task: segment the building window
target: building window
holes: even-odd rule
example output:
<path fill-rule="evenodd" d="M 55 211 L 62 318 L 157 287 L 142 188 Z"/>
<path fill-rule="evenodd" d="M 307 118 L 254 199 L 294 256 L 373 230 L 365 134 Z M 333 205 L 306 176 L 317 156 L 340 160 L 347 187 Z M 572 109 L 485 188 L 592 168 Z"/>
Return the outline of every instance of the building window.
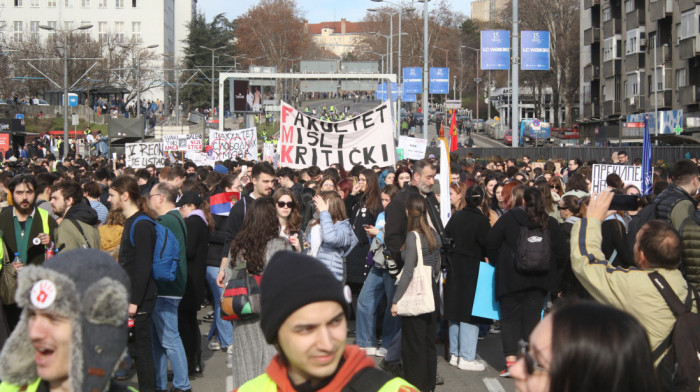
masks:
<path fill-rule="evenodd" d="M 73 7 L 73 0 L 65 0 L 64 6 L 67 8 L 69 8 Z"/>
<path fill-rule="evenodd" d="M 68 31 L 73 30 L 74 26 L 74 22 L 72 21 L 64 21 L 64 29 Z"/>
<path fill-rule="evenodd" d="M 696 34 L 695 22 L 696 24 L 695 13 L 694 9 L 689 11 L 685 12 L 681 15 L 681 20 L 679 32 L 679 39 L 683 39 L 691 37 Z"/>
<path fill-rule="evenodd" d="M 115 4 L 116 8 L 123 8 L 124 6 L 124 0 L 115 0 Z"/>
<path fill-rule="evenodd" d="M 6 0 L 0 0 L 0 7 L 6 7 Z"/>
<path fill-rule="evenodd" d="M 108 26 L 107 22 L 101 22 L 103 21 L 99 22 L 98 23 L 98 37 L 100 41 L 106 41 L 108 37 Z"/>
<path fill-rule="evenodd" d="M 98 7 L 101 8 L 107 8 L 107 0 L 97 0 L 99 1 L 98 3 Z"/>
<path fill-rule="evenodd" d="M 115 22 L 114 24 L 115 28 L 114 30 L 116 42 L 124 42 L 125 39 L 124 34 L 124 22 Z"/>
<path fill-rule="evenodd" d="M 132 8 L 137 8 L 137 0 L 132 0 Z"/>
<path fill-rule="evenodd" d="M 634 0 L 625 0 L 625 9 L 626 13 L 629 13 L 634 11 L 635 9 L 635 5 Z"/>
<path fill-rule="evenodd" d="M 81 4 L 83 8 L 89 8 L 91 6 L 90 1 L 91 0 L 82 0 L 82 4 Z"/>
<path fill-rule="evenodd" d="M 665 90 L 664 81 L 664 69 L 665 68 L 661 67 L 654 70 L 650 76 L 649 85 L 650 83 L 650 92 L 656 92 Z"/>
<path fill-rule="evenodd" d="M 626 32 L 626 42 L 625 53 L 628 54 L 641 52 L 641 48 L 644 37 L 644 29 L 637 28 Z"/>
<path fill-rule="evenodd" d="M 14 6 L 17 7 L 22 7 L 22 0 L 14 0 Z"/>
<path fill-rule="evenodd" d="M 620 48 L 618 35 L 614 37 L 607 38 L 604 40 L 603 57 L 603 61 L 609 61 L 615 59 L 620 59 Z"/>
<path fill-rule="evenodd" d="M 30 6 L 35 8 L 40 6 L 40 0 L 31 0 L 30 5 Z"/>
<path fill-rule="evenodd" d="M 132 22 L 132 38 L 135 42 L 140 43 L 142 42 L 141 35 L 141 22 Z"/>
<path fill-rule="evenodd" d="M 603 101 L 610 101 L 614 99 L 614 89 L 615 79 L 613 78 L 607 78 L 604 83 L 603 90 Z"/>
<path fill-rule="evenodd" d="M 47 0 L 47 7 L 51 8 L 55 8 L 57 5 L 57 0 Z"/>
<path fill-rule="evenodd" d="M 612 19 L 612 15 L 611 10 L 610 8 L 606 8 L 604 9 L 603 10 L 603 20 L 604 22 L 608 21 Z"/>
<path fill-rule="evenodd" d="M 30 21 L 30 33 L 32 38 L 37 39 L 39 38 L 39 21 Z"/>
<path fill-rule="evenodd" d="M 625 98 L 635 97 L 639 95 L 639 77 L 637 73 L 631 73 L 627 75 L 625 83 Z"/>
<path fill-rule="evenodd" d="M 680 69 L 676 70 L 676 84 L 677 88 L 686 87 L 687 85 L 687 80 L 686 71 L 685 67 Z"/>
<path fill-rule="evenodd" d="M 23 22 L 21 21 L 14 21 L 13 27 L 13 42 L 20 42 L 22 41 L 23 27 Z"/>

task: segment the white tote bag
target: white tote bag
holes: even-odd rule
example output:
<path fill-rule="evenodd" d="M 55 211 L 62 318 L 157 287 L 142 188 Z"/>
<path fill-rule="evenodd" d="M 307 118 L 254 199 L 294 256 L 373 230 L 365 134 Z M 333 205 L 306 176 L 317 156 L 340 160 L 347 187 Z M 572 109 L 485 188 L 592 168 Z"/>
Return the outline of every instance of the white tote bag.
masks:
<path fill-rule="evenodd" d="M 414 270 L 412 278 L 405 292 L 401 298 L 397 303 L 397 314 L 401 316 L 415 316 L 428 313 L 435 311 L 435 302 L 432 289 L 432 267 L 424 265 L 422 253 L 422 246 L 419 233 L 414 232 L 416 238 L 417 260 L 417 264 Z M 397 281 L 402 278 L 399 274 Z"/>

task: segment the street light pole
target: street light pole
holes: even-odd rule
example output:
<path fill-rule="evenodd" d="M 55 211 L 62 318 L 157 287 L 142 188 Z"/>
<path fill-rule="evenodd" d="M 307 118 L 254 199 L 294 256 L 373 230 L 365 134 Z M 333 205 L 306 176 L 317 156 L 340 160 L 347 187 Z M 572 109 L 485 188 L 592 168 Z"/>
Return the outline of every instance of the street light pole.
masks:
<path fill-rule="evenodd" d="M 423 80 L 422 106 L 424 127 L 423 132 L 424 139 L 427 141 L 428 137 L 428 116 L 429 112 L 428 107 L 428 86 L 429 80 L 428 57 L 428 0 L 423 0 L 423 16 L 424 32 L 423 30 L 424 38 L 424 43 Z"/>
<path fill-rule="evenodd" d="M 215 70 L 214 65 L 215 58 L 214 55 L 216 50 L 224 49 L 226 46 L 215 47 L 217 48 L 212 48 L 200 45 L 200 48 L 212 51 L 211 52 L 211 92 L 210 115 L 213 119 L 214 107 L 214 74 Z"/>

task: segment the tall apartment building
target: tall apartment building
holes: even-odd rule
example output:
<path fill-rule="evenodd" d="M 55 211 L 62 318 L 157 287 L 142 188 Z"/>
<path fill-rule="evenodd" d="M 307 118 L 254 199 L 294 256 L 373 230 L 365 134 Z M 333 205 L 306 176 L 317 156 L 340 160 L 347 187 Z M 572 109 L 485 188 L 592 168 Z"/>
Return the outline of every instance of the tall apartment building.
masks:
<path fill-rule="evenodd" d="M 598 139 L 623 140 L 640 140 L 644 128 L 633 128 L 630 123 L 641 123 L 648 114 L 652 136 L 658 130 L 660 135 L 671 135 L 681 130 L 687 131 L 700 130 L 700 20 L 700 6 L 693 0 L 581 0 L 580 80 L 581 92 L 581 128 L 583 132 L 594 130 Z M 654 117 L 658 107 L 659 118 Z"/>
<path fill-rule="evenodd" d="M 159 45 L 153 50 L 160 55 L 160 64 L 148 64 L 154 68 L 172 68 L 172 57 L 181 58 L 184 54 L 184 40 L 188 35 L 187 25 L 195 15 L 197 0 L 0 0 L 0 26 L 4 25 L 4 32 L 8 41 L 13 42 L 20 41 L 28 35 L 37 35 L 44 40 L 55 32 L 39 29 L 40 24 L 58 29 L 73 29 L 85 25 L 93 25 L 93 28 L 81 32 L 97 39 L 110 35 L 118 39 L 128 40 L 134 38 L 142 42 L 143 46 Z M 164 99 L 165 92 L 160 88 L 151 91 L 144 97 Z M 172 79 L 172 73 L 167 73 L 165 78 Z"/>
<path fill-rule="evenodd" d="M 505 0 L 476 0 L 471 2 L 470 6 L 471 8 L 471 18 L 475 20 L 487 21 L 500 21 L 501 19 L 499 13 L 500 12 L 505 9 L 507 1 Z"/>

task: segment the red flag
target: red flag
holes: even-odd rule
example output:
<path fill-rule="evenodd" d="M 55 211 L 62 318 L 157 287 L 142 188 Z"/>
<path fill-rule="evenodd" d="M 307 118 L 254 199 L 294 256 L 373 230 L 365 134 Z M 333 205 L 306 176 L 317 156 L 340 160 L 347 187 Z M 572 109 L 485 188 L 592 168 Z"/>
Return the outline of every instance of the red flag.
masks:
<path fill-rule="evenodd" d="M 452 152 L 458 150 L 458 138 L 456 126 L 456 112 L 454 109 L 452 113 L 452 118 L 450 126 L 450 152 Z"/>
<path fill-rule="evenodd" d="M 439 138 L 444 138 L 444 128 L 442 122 L 440 125 L 439 136 Z"/>

